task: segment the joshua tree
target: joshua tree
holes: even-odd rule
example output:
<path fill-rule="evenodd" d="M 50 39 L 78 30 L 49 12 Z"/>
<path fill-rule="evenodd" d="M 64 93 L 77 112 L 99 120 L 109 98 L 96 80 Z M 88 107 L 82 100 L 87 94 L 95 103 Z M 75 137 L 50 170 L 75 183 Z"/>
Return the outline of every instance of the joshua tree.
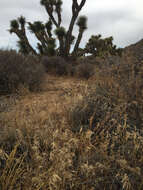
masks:
<path fill-rule="evenodd" d="M 93 34 L 86 45 L 85 49 L 85 53 L 89 53 L 95 56 L 106 57 L 104 56 L 113 55 L 120 55 L 121 57 L 122 49 L 120 48 L 116 49 L 116 45 L 113 45 L 113 38 L 112 36 L 107 38 L 102 39 L 100 34 L 95 36 Z"/>
<path fill-rule="evenodd" d="M 72 0 L 72 16 L 67 30 L 61 25 L 62 23 L 62 0 L 41 0 L 40 2 L 42 6 L 44 6 L 49 17 L 49 19 L 47 23 L 43 23 L 39 21 L 35 21 L 34 23 L 28 22 L 28 29 L 34 34 L 38 41 L 37 46 L 37 47 L 39 51 L 37 54 L 37 52 L 30 44 L 26 35 L 26 31 L 25 27 L 26 21 L 24 17 L 22 16 L 20 17 L 16 20 L 12 20 L 10 24 L 10 33 L 14 33 L 18 36 L 19 40 L 18 45 L 20 49 L 20 53 L 21 52 L 25 54 L 31 53 L 36 55 L 39 54 L 54 55 L 56 54 L 64 57 L 68 57 L 70 54 L 71 45 L 73 42 L 75 38 L 72 34 L 74 26 L 81 10 L 85 4 L 86 0 L 81 0 L 80 3 L 76 0 Z M 82 38 L 83 33 L 86 28 L 86 17 L 82 16 L 83 17 L 79 17 L 77 24 L 79 27 L 79 33 L 77 39 L 75 43 L 74 52 L 75 55 L 77 51 Z M 59 47 L 56 52 L 56 45 L 55 40 L 56 40 L 53 36 L 52 29 L 52 25 L 55 25 L 56 29 L 55 28 L 55 33 L 59 42 Z"/>
<path fill-rule="evenodd" d="M 77 55 L 79 47 L 79 45 L 81 41 L 83 34 L 83 33 L 87 28 L 87 23 L 86 25 L 87 21 L 87 18 L 84 16 L 80 16 L 78 20 L 77 24 L 79 28 L 79 32 L 77 40 L 75 45 L 74 48 L 73 54 L 76 54 Z"/>
<path fill-rule="evenodd" d="M 30 44 L 26 35 L 25 26 L 26 22 L 24 17 L 20 16 L 22 17 L 20 17 L 16 20 L 12 20 L 11 23 L 11 29 L 8 31 L 11 33 L 15 33 L 18 37 L 20 40 L 18 42 L 19 48 L 20 46 L 20 51 L 25 54 L 29 53 L 30 51 L 33 54 L 37 54 L 35 50 L 34 50 Z"/>

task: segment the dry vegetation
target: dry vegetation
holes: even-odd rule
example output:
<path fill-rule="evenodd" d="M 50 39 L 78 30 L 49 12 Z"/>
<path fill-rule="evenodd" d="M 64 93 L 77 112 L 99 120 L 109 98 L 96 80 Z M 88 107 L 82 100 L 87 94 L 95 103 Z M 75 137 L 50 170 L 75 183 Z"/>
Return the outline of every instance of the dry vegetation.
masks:
<path fill-rule="evenodd" d="M 108 190 L 143 190 L 143 130 L 142 126 L 143 122 L 143 93 L 142 89 L 143 79 L 143 69 L 142 64 L 134 65 L 127 60 L 121 64 L 104 64 L 103 65 L 94 64 L 94 60 L 89 60 L 89 69 L 93 72 L 92 66 L 94 69 L 94 75 L 81 74 L 74 77 L 77 67 L 80 72 L 85 71 L 85 65 L 76 67 L 74 62 L 70 68 L 63 76 L 57 76 L 57 69 L 55 73 L 52 66 L 52 73 L 56 74 L 51 76 L 50 71 L 42 80 L 40 92 L 31 92 L 31 89 L 20 84 L 17 91 L 13 94 L 1 95 L 0 100 L 0 189 L 5 190 L 99 190 L 103 189 Z M 88 80 L 82 78 L 85 76 Z"/>

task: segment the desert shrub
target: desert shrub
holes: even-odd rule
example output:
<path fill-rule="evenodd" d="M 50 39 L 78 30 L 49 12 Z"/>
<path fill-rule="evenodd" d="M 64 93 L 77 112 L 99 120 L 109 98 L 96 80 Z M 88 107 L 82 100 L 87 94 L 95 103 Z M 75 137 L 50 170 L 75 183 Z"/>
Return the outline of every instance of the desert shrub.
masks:
<path fill-rule="evenodd" d="M 12 150 L 15 145 L 16 145 L 17 141 L 17 136 L 15 128 L 9 127 L 6 128 L 1 126 L 1 130 L 0 135 L 1 139 L 0 140 L 0 147 L 4 149 L 7 153 Z"/>
<path fill-rule="evenodd" d="M 31 91 L 39 90 L 40 85 L 44 78 L 45 71 L 44 68 L 41 63 L 40 64 L 37 58 L 32 56 L 25 57 L 22 55 L 15 52 L 17 51 L 2 51 L 1 49 L 0 54 L 0 94 L 8 94 L 16 91 L 19 87 L 21 85 L 25 86 Z"/>
<path fill-rule="evenodd" d="M 69 63 L 67 70 L 68 76 L 69 76 L 73 77 L 75 73 L 76 66 L 75 65 L 71 63 L 70 65 Z"/>
<path fill-rule="evenodd" d="M 81 59 L 82 60 L 78 59 L 79 64 L 80 62 L 84 62 L 85 64 L 89 64 L 87 63 L 98 66 L 101 65 L 102 65 L 103 59 L 98 57 L 90 56 L 88 56 L 83 58 Z"/>
<path fill-rule="evenodd" d="M 0 99 L 0 112 L 10 111 L 12 108 L 12 107 L 16 105 L 16 103 L 19 99 L 19 95 L 15 94 L 14 95 L 10 94 L 12 95 L 6 95 L 8 96 L 5 95 L 1 96 Z"/>
<path fill-rule="evenodd" d="M 82 63 L 76 66 L 75 67 L 74 76 L 75 76 L 79 78 L 89 79 L 90 77 L 94 75 L 94 69 L 95 71 L 94 65 L 93 65 L 89 63 Z"/>
<path fill-rule="evenodd" d="M 70 127 L 71 125 L 71 130 L 75 132 L 79 132 L 81 128 L 85 129 L 89 129 L 89 128 L 97 133 L 100 133 L 100 131 L 105 131 L 110 129 L 110 132 L 115 129 L 116 129 L 117 125 L 123 125 L 125 116 L 126 117 L 126 121 L 129 126 L 132 127 L 136 126 L 139 129 L 141 129 L 143 124 L 142 113 L 143 115 L 143 108 L 142 99 L 143 95 L 142 86 L 142 77 L 141 70 L 137 77 L 133 75 L 127 77 L 126 72 L 122 73 L 119 67 L 113 67 L 109 68 L 105 67 L 99 73 L 95 75 L 95 77 L 91 78 L 94 89 L 90 93 L 87 89 L 87 94 L 84 94 L 82 98 L 71 106 L 69 110 L 67 110 L 67 120 Z M 90 82 L 89 85 L 90 87 Z"/>
<path fill-rule="evenodd" d="M 80 100 L 75 104 L 71 105 L 70 110 L 69 108 L 66 112 L 66 116 L 68 124 L 69 125 L 71 130 L 73 131 L 71 132 L 78 132 L 82 129 L 84 128 L 85 130 L 89 128 L 89 120 L 92 115 L 94 111 L 94 106 L 95 106 L 94 102 L 85 102 L 85 100 Z"/>
<path fill-rule="evenodd" d="M 47 73 L 54 74 L 59 76 L 63 75 L 67 75 L 68 73 L 68 66 L 69 66 L 67 62 L 61 57 L 46 57 L 46 56 L 42 58 L 42 64 L 43 64 L 45 68 Z"/>
<path fill-rule="evenodd" d="M 127 63 L 123 63 L 119 65 L 114 65 L 110 67 L 110 68 L 106 66 L 102 68 L 103 69 L 97 73 L 99 74 L 95 76 L 96 89 L 96 93 L 103 95 L 109 98 L 110 98 L 111 102 L 114 102 L 114 104 L 116 108 L 116 111 L 121 114 L 119 114 L 119 119 L 123 114 L 127 114 L 127 123 L 131 126 L 135 126 L 138 128 L 142 128 L 142 124 L 143 122 L 142 118 L 143 110 L 143 105 L 142 101 L 143 95 L 142 86 L 143 80 L 142 76 L 143 76 L 142 66 L 141 65 L 138 74 L 135 71 L 135 69 L 133 65 L 125 64 Z M 122 109 L 118 108 L 122 106 Z M 135 67 L 139 67 L 139 64 L 138 66 Z"/>
<path fill-rule="evenodd" d="M 102 121 L 108 112 L 113 109 L 113 105 L 110 99 L 103 94 L 98 94 L 94 89 L 92 92 L 88 92 L 82 96 L 82 100 L 81 98 L 71 105 L 70 110 L 69 108 L 66 112 L 66 115 L 67 121 L 70 127 L 73 132 L 79 132 L 81 129 L 82 127 L 82 130 L 86 130 L 90 128 L 92 131 L 98 123 Z M 92 125 L 91 123 L 92 121 Z"/>

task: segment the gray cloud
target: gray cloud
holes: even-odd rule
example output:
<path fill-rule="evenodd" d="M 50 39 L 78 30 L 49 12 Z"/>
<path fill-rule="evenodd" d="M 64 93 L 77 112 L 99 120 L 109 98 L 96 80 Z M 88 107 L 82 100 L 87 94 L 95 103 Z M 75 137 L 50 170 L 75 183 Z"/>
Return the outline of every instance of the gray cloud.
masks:
<path fill-rule="evenodd" d="M 115 44 L 123 47 L 135 42 L 143 38 L 143 15 L 142 11 L 143 1 L 141 0 L 122 0 L 118 1 L 112 0 L 88 0 L 85 6 L 81 12 L 82 15 L 87 15 L 88 19 L 88 29 L 85 33 L 82 41 L 81 46 L 84 46 L 85 43 L 93 33 L 95 35 L 101 33 L 105 37 L 113 35 Z M 8 34 L 9 24 L 10 20 L 14 19 L 21 15 L 24 15 L 28 21 L 32 21 L 39 20 L 46 21 L 48 17 L 44 8 L 39 4 L 40 0 L 32 0 L 28 1 L 22 0 L 19 1 L 15 0 L 4 0 L 0 2 L 0 21 L 1 25 L 0 34 L 0 47 L 11 48 L 11 47 L 15 48 L 16 44 L 17 36 Z M 69 22 L 71 15 L 71 6 L 72 0 L 63 0 L 63 25 L 68 27 Z M 33 36 L 29 34 L 30 41 L 32 41 L 32 44 L 35 44 L 35 40 Z M 74 34 L 77 34 L 78 27 L 75 27 Z"/>

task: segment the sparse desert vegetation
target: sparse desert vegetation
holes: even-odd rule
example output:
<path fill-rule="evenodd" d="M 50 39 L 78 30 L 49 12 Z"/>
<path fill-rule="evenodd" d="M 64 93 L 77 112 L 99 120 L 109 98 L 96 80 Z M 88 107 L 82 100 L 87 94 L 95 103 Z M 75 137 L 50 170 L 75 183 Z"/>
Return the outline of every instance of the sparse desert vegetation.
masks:
<path fill-rule="evenodd" d="M 143 190 L 143 56 L 143 40 L 124 49 L 118 48 L 113 43 L 113 37 L 102 38 L 100 34 L 91 36 L 84 48 L 80 48 L 80 43 L 85 30 L 87 29 L 87 17 L 79 15 L 87 0 L 72 0 L 72 5 L 71 9 L 72 13 L 68 28 L 63 28 L 62 11 L 62 0 L 41 0 L 40 2 L 47 12 L 49 20 L 45 23 L 38 21 L 32 23 L 26 21 L 25 17 L 21 16 L 11 21 L 9 32 L 16 34 L 19 39 L 18 44 L 19 48 L 18 52 L 13 50 L 0 50 L 0 190 Z M 37 47 L 32 46 L 26 32 L 27 29 L 36 36 L 37 43 Z M 78 27 L 77 38 L 72 34 L 75 24 Z M 52 26 L 54 26 L 54 32 Z"/>
<path fill-rule="evenodd" d="M 119 63 L 115 58 L 105 60 L 87 57 L 69 63 L 58 57 L 52 58 L 44 58 L 38 64 L 38 59 L 31 57 L 25 57 L 18 53 L 11 51 L 0 51 L 0 64 L 3 71 L 0 75 L 1 82 L 0 113 L 0 189 L 5 190 L 14 190 L 18 189 L 27 190 L 74 190 L 82 190 L 86 189 L 93 190 L 110 189 L 114 190 L 123 189 L 128 190 L 143 189 L 143 130 L 142 126 L 143 122 L 143 93 L 142 89 L 143 75 L 143 69 L 141 61 L 137 65 L 137 55 L 135 63 L 131 56 L 124 54 L 122 59 Z M 38 88 L 36 92 L 28 88 L 34 83 Z M 90 65 L 86 67 L 91 76 L 85 74 L 85 67 L 86 63 Z M 15 84 L 14 91 L 8 88 L 9 84 Z M 81 75 L 76 75 L 76 70 L 84 73 Z M 13 73 L 19 78 L 11 77 Z M 79 69 L 82 65 L 84 69 Z M 5 75 L 8 69 L 8 75 Z M 26 82 L 25 86 L 20 88 Z M 94 70 L 89 67 L 93 66 Z M 19 76 L 19 68 L 21 73 Z M 3 91 L 7 92 L 5 95 Z"/>

